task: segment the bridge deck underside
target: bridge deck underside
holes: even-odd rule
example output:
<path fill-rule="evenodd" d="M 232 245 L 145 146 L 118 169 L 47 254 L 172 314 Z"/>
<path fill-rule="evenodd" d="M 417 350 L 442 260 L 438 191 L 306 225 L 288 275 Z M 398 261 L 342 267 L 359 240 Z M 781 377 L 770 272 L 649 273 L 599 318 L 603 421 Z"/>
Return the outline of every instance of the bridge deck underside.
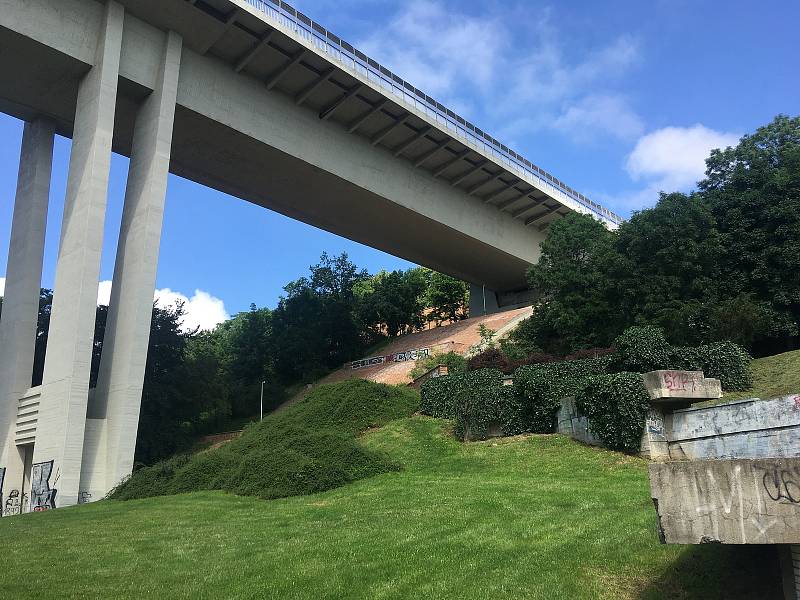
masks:
<path fill-rule="evenodd" d="M 153 14 L 163 21 L 154 25 L 176 28 L 184 36 L 187 47 L 220 60 L 265 83 L 268 88 L 292 98 L 300 106 L 370 142 L 379 153 L 391 150 L 396 159 L 409 162 L 448 185 L 530 227 L 536 233 L 570 210 L 434 128 L 360 83 L 347 73 L 330 67 L 322 58 L 303 50 L 296 42 L 275 32 L 264 42 L 271 29 L 250 15 L 240 15 L 242 26 L 226 26 L 208 14 L 209 1 L 204 11 L 181 0 L 122 0 L 129 10 L 153 22 Z M 178 104 L 176 115 L 171 172 L 335 233 L 466 280 L 500 290 L 513 290 L 525 287 L 524 273 L 532 258 L 513 255 L 334 175 Z M 61 134 L 70 137 L 79 79 L 91 66 L 0 26 L 0 110 L 26 120 L 43 113 L 56 119 Z M 150 91 L 135 82 L 121 77 L 114 140 L 114 150 L 128 156 L 136 106 Z M 532 235 L 531 246 L 536 247 L 540 235 Z M 213 0 L 221 8 L 227 3 Z"/>

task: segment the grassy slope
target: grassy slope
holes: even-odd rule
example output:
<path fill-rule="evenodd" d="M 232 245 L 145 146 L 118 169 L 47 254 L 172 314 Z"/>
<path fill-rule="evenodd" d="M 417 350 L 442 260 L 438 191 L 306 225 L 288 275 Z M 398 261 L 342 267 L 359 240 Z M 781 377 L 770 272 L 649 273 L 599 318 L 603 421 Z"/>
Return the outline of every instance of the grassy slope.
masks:
<path fill-rule="evenodd" d="M 319 386 L 300 402 L 247 427 L 242 436 L 221 447 L 189 456 L 183 455 L 138 471 L 112 494 L 114 498 L 123 500 L 205 490 L 221 490 L 268 499 L 313 493 L 334 488 L 359 479 L 398 469 L 399 465 L 382 453 L 368 450 L 358 443 L 356 436 L 366 429 L 412 414 L 420 405 L 417 391 L 360 380 L 351 380 L 332 385 Z"/>
<path fill-rule="evenodd" d="M 0 519 L 0 536 L 6 548 L 0 582 L 4 597 L 30 597 L 35 585 L 35 598 L 128 598 L 151 597 L 190 598 L 521 598 L 566 599 L 597 598 L 779 598 L 777 561 L 760 548 L 713 546 L 689 548 L 658 545 L 644 461 L 583 446 L 559 436 L 534 436 L 463 445 L 446 436 L 446 422 L 420 417 L 396 421 L 361 438 L 366 448 L 405 464 L 404 471 L 384 474 L 317 495 L 268 501 L 209 492 L 125 502 L 108 501 L 36 515 Z"/>
<path fill-rule="evenodd" d="M 752 364 L 753 381 L 753 387 L 745 392 L 725 393 L 723 401 L 731 401 L 756 397 L 762 399 L 768 399 L 786 395 L 800 393 L 800 350 L 754 360 Z"/>

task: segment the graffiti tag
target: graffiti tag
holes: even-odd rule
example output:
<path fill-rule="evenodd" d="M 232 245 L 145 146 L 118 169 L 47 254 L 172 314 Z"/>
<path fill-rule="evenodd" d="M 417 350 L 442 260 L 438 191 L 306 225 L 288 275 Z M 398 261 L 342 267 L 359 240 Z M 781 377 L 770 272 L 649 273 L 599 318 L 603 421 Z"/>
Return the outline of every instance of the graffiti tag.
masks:
<path fill-rule="evenodd" d="M 56 508 L 55 500 L 57 492 L 56 488 L 51 488 L 50 479 L 53 469 L 53 460 L 46 462 L 33 464 L 31 479 L 32 479 L 31 492 L 31 504 L 33 512 L 39 512 Z"/>
<path fill-rule="evenodd" d="M 695 379 L 688 372 L 682 371 L 668 371 L 663 373 L 662 377 L 664 385 L 668 390 L 679 391 L 695 391 L 696 387 Z"/>
<path fill-rule="evenodd" d="M 797 395 L 793 397 L 794 405 L 794 410 L 800 410 L 800 395 Z"/>
<path fill-rule="evenodd" d="M 794 504 L 800 504 L 800 483 L 794 478 L 794 474 L 789 471 L 785 470 L 774 469 L 765 473 L 762 480 L 764 488 L 768 495 L 773 501 L 780 502 L 786 502 Z"/>
<path fill-rule="evenodd" d="M 5 503 L 3 512 L 3 516 L 12 516 L 21 514 L 22 510 L 22 505 L 20 495 L 20 491 L 14 488 L 9 494 L 9 496 Z"/>
<path fill-rule="evenodd" d="M 83 504 L 91 502 L 92 494 L 86 491 L 83 491 L 79 492 L 78 500 L 78 504 Z"/>

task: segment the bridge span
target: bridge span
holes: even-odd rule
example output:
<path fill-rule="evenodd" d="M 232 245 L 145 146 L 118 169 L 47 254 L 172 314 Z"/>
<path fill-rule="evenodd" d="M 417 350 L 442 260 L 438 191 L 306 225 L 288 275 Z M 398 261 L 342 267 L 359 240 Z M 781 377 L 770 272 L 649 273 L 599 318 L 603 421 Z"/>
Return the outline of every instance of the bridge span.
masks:
<path fill-rule="evenodd" d="M 538 259 L 539 245 L 550 223 L 572 211 L 588 213 L 614 228 L 621 219 L 558 180 L 287 4 L 276 0 L 0 0 L 0 110 L 26 120 L 0 335 L 0 508 L 14 491 L 38 511 L 102 497 L 132 469 L 168 172 L 173 173 L 305 222 L 470 282 L 489 310 L 513 303 L 525 286 L 524 270 Z M 73 138 L 44 379 L 41 389 L 29 390 L 48 200 L 54 133 Z M 89 374 L 111 150 L 131 157 L 99 386 L 89 395 Z"/>

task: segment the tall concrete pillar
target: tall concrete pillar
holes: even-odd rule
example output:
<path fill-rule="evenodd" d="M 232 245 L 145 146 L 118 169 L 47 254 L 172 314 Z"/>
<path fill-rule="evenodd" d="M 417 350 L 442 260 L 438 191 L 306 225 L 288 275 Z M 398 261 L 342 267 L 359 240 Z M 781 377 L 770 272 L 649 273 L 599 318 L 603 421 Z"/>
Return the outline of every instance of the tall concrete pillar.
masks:
<path fill-rule="evenodd" d="M 94 65 L 79 85 L 60 246 L 55 277 L 54 297 L 50 323 L 37 434 L 32 471 L 31 506 L 33 510 L 71 505 L 78 502 L 98 287 L 112 143 L 124 15 L 124 8 L 113 0 L 108 0 L 99 35 Z"/>
<path fill-rule="evenodd" d="M 96 405 L 90 412 L 90 417 L 105 418 L 104 444 L 98 444 L 98 451 L 104 453 L 104 459 L 86 462 L 95 465 L 84 486 L 95 498 L 99 498 L 130 474 L 132 469 L 147 355 L 171 149 L 173 126 L 183 39 L 177 34 L 169 31 L 166 35 L 163 57 L 155 89 L 140 107 L 136 119 L 123 215 L 96 395 Z M 105 473 L 102 478 L 100 471 L 103 465 Z"/>
<path fill-rule="evenodd" d="M 6 281 L 0 325 L 0 472 L 0 515 L 10 492 L 16 491 L 19 498 L 23 489 L 24 460 L 15 443 L 17 403 L 30 386 L 33 367 L 51 174 L 54 137 L 54 124 L 46 119 L 26 124 L 24 129 L 6 275 Z"/>
<path fill-rule="evenodd" d="M 478 284 L 470 284 L 470 295 L 469 318 L 478 317 L 499 312 L 498 300 L 496 292 Z"/>

